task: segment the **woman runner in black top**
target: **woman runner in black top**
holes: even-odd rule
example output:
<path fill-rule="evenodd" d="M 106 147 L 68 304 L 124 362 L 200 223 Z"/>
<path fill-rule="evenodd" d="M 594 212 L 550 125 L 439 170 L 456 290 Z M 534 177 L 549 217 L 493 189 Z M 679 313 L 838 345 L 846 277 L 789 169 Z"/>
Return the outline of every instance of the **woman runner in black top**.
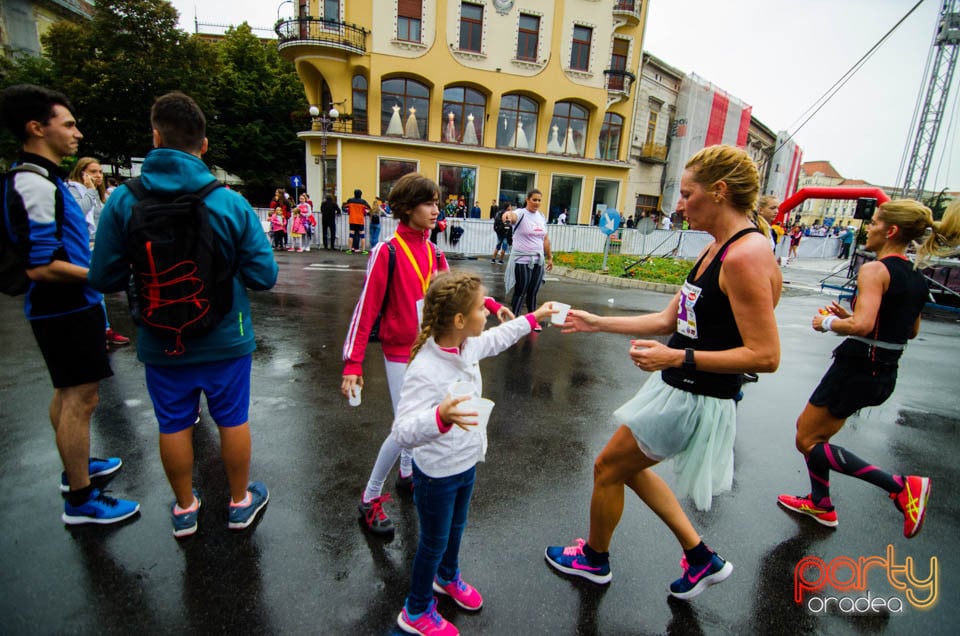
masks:
<path fill-rule="evenodd" d="M 699 509 L 709 509 L 713 493 L 731 488 L 736 411 L 734 402 L 743 372 L 772 372 L 778 367 L 780 351 L 774 310 L 783 283 L 768 240 L 754 226 L 750 218 L 760 189 L 757 168 L 745 151 L 728 146 L 712 146 L 700 151 L 685 165 L 677 208 L 694 229 L 706 231 L 713 236 L 682 288 L 661 313 L 635 316 L 603 317 L 571 309 L 563 332 L 598 332 L 672 336 L 667 346 L 656 340 L 633 340 L 629 354 L 637 367 L 646 372 L 663 371 L 649 376 L 637 395 L 613 414 L 619 427 L 595 461 L 589 537 L 569 547 L 547 547 L 547 563 L 561 572 L 603 584 L 611 580 L 608 550 L 623 509 L 625 488 L 630 487 L 671 530 L 683 549 L 683 575 L 669 586 L 671 595 L 686 600 L 728 577 L 733 567 L 704 544 L 667 483 L 649 468 L 665 460 L 673 458 L 679 495 L 690 494 Z"/>
<path fill-rule="evenodd" d="M 907 247 L 931 228 L 935 230 L 917 252 L 918 263 L 932 254 L 942 253 L 959 242 L 960 234 L 960 203 L 952 205 L 941 223 L 935 223 L 928 208 L 913 200 L 894 200 L 881 205 L 868 225 L 866 249 L 876 253 L 876 260 L 865 264 L 859 270 L 852 314 L 835 302 L 813 318 L 812 327 L 821 332 L 831 331 L 848 337 L 833 351 L 834 362 L 822 379 L 797 421 L 796 447 L 804 455 L 811 482 L 811 493 L 805 496 L 780 495 L 777 502 L 786 509 L 809 516 L 824 526 L 837 527 L 837 515 L 830 498 L 830 470 L 856 477 L 886 490 L 904 518 L 904 537 L 911 538 L 922 528 L 931 481 L 928 477 L 889 474 L 829 441 L 843 426 L 847 418 L 863 407 L 882 404 L 892 393 L 896 382 L 898 361 L 908 340 L 914 338 L 919 330 L 921 311 L 928 298 L 928 287 L 924 277 L 906 257 Z"/>

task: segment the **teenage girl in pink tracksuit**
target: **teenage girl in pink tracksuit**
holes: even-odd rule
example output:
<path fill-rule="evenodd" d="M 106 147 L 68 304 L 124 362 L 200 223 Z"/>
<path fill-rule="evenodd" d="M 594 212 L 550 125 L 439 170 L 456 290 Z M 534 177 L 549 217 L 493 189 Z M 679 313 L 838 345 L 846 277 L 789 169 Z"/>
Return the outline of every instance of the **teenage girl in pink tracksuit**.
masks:
<path fill-rule="evenodd" d="M 439 189 L 433 181 L 415 172 L 401 178 L 390 192 L 389 203 L 399 223 L 393 237 L 375 247 L 368 261 L 366 278 L 351 320 L 343 349 L 344 369 L 340 393 L 348 397 L 363 384 L 362 367 L 372 327 L 380 316 L 379 339 L 383 351 L 388 385 L 395 412 L 412 346 L 418 336 L 422 301 L 429 283 L 438 272 L 449 270 L 446 258 L 428 238 L 438 216 Z M 382 494 L 383 485 L 398 457 L 401 461 L 397 490 L 410 492 L 412 487 L 412 455 L 388 436 L 382 445 L 358 507 L 365 527 L 375 534 L 385 535 L 393 533 L 394 525 L 382 508 L 389 499 L 389 494 Z M 489 299 L 487 308 L 501 319 L 513 318 L 508 309 Z M 389 245 L 393 247 L 394 272 L 387 286 L 390 257 Z"/>

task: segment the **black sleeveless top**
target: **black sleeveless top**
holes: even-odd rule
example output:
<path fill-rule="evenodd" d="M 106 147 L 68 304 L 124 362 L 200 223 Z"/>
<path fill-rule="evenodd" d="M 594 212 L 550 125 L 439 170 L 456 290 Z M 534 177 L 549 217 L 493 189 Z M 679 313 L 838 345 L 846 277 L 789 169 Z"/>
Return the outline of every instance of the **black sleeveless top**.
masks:
<path fill-rule="evenodd" d="M 874 326 L 867 338 L 892 344 L 906 344 L 910 337 L 914 325 L 928 299 L 929 291 L 927 282 L 923 274 L 915 269 L 910 261 L 897 255 L 892 255 L 879 260 L 887 269 L 890 277 L 888 289 L 883 295 Z M 895 362 L 902 354 L 902 350 L 885 349 L 856 340 L 846 339 L 834 351 L 835 355 L 841 357 L 867 359 L 875 362 L 886 363 Z"/>
<path fill-rule="evenodd" d="M 729 246 L 742 237 L 753 232 L 762 233 L 755 227 L 741 230 L 731 237 L 718 251 L 716 256 L 699 278 L 694 278 L 707 253 L 705 253 L 690 272 L 682 289 L 677 319 L 677 329 L 667 344 L 669 348 L 714 351 L 736 348 L 743 344 L 728 297 L 720 290 L 719 279 L 722 264 Z M 726 399 L 732 399 L 739 393 L 742 382 L 740 374 L 724 374 L 702 371 L 687 371 L 682 368 L 667 368 L 660 373 L 663 381 L 669 385 L 692 393 Z"/>

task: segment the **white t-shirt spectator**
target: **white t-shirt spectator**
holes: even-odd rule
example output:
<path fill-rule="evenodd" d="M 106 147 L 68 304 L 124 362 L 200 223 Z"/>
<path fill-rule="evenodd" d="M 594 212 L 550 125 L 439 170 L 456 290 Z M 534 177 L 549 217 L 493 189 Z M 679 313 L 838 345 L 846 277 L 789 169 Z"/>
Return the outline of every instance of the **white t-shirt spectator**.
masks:
<path fill-rule="evenodd" d="M 671 230 L 673 223 L 669 215 L 663 215 L 661 222 L 661 228 L 665 230 Z"/>

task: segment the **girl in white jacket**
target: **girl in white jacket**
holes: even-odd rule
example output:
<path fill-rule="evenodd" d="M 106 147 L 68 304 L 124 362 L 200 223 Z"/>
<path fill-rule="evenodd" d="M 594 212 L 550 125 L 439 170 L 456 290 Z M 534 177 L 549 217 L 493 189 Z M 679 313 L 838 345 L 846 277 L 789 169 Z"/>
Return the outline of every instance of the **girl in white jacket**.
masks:
<path fill-rule="evenodd" d="M 472 396 L 454 397 L 448 394 L 448 386 L 459 381 L 471 382 L 482 396 L 479 361 L 504 351 L 530 332 L 535 324 L 556 312 L 547 302 L 534 312 L 484 331 L 488 312 L 484 305 L 485 291 L 479 278 L 469 273 L 439 275 L 430 286 L 424 299 L 422 329 L 412 349 L 391 434 L 400 446 L 413 448 L 414 474 L 414 497 L 420 524 L 420 539 L 413 566 L 411 589 L 397 621 L 404 631 L 415 634 L 457 634 L 458 630 L 437 612 L 434 592 L 450 596 L 463 609 L 479 610 L 483 599 L 475 588 L 462 580 L 459 571 L 459 550 L 475 479 L 475 465 L 484 459 L 487 432 L 475 429 L 477 413 L 457 407 Z"/>

